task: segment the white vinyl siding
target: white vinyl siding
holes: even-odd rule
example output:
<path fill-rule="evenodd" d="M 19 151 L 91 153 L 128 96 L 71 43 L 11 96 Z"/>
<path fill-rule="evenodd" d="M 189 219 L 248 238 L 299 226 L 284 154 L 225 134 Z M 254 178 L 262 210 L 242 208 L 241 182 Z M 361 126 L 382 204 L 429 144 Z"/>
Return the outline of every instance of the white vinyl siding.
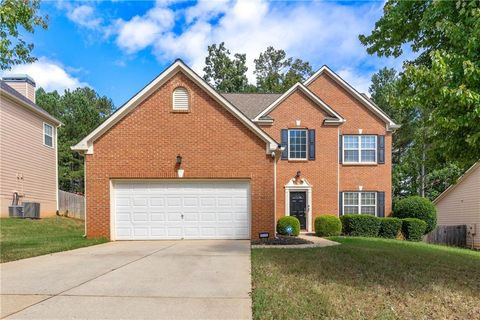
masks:
<path fill-rule="evenodd" d="M 53 126 L 50 125 L 46 123 L 44 123 L 43 126 L 44 130 L 43 135 L 44 133 L 44 145 L 48 146 L 49 147 L 53 147 L 54 135 Z"/>
<path fill-rule="evenodd" d="M 377 159 L 377 135 L 343 135 L 343 163 L 376 163 Z"/>
<path fill-rule="evenodd" d="M 376 196 L 376 192 L 343 192 L 343 214 L 367 214 L 376 216 L 376 207 L 377 201 Z"/>
<path fill-rule="evenodd" d="M 173 110 L 180 111 L 188 111 L 189 109 L 189 96 L 188 92 L 185 88 L 179 87 L 174 90 L 173 95 Z"/>
<path fill-rule="evenodd" d="M 288 130 L 288 158 L 292 160 L 307 160 L 307 130 Z"/>

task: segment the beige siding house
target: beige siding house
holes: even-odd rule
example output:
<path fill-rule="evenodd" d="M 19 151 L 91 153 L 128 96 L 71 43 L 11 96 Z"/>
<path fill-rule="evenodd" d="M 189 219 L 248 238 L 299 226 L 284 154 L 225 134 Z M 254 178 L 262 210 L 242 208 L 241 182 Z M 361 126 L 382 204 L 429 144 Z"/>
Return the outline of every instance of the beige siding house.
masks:
<path fill-rule="evenodd" d="M 57 130 L 60 122 L 35 104 L 35 84 L 32 78 L 25 75 L 4 77 L 1 81 L 0 92 L 0 217 L 8 217 L 8 208 L 11 204 L 15 191 L 20 197 L 20 202 L 40 202 L 40 217 L 55 215 L 57 208 L 58 173 L 57 164 Z"/>
<path fill-rule="evenodd" d="M 480 161 L 475 164 L 462 176 L 458 179 L 457 183 L 451 186 L 438 197 L 433 202 L 437 210 L 438 225 L 467 225 L 467 246 L 480 249 Z"/>

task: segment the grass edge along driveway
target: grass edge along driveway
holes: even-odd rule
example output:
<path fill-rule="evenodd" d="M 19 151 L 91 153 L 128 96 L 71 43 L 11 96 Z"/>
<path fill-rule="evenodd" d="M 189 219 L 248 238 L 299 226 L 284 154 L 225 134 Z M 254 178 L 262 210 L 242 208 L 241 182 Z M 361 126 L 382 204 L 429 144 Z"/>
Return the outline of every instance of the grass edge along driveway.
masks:
<path fill-rule="evenodd" d="M 83 238 L 84 230 L 84 221 L 75 219 L 57 216 L 58 217 L 47 218 L 35 220 L 31 219 L 3 218 L 0 219 L 0 262 L 7 262 L 46 254 L 63 251 L 94 245 L 108 241 L 105 239 L 87 239 Z"/>
<path fill-rule="evenodd" d="M 331 240 L 339 242 L 343 245 L 323 248 L 295 249 L 252 249 L 252 278 L 253 286 L 252 303 L 254 319 L 480 319 L 480 252 L 463 249 L 403 241 L 371 238 L 335 237 Z"/>

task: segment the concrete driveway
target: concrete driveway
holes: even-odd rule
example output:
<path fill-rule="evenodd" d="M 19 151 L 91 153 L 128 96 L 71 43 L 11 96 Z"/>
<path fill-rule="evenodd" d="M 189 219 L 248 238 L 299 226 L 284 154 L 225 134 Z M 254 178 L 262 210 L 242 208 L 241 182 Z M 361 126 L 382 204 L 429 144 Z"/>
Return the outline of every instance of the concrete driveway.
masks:
<path fill-rule="evenodd" d="M 246 241 L 219 240 L 211 241 L 184 241 L 151 241 L 115 242 L 69 251 L 11 262 L 0 265 L 1 277 L 1 317 L 9 319 L 208 319 L 251 319 L 250 242 Z"/>

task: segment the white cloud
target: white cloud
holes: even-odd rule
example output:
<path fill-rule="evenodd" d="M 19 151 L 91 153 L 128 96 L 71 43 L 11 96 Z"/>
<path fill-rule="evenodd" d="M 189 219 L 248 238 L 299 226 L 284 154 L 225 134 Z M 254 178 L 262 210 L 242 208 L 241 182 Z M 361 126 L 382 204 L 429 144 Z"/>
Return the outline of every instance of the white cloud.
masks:
<path fill-rule="evenodd" d="M 377 16 L 381 13 L 376 11 L 381 4 L 354 6 L 347 6 L 322 2 L 298 2 L 292 3 L 257 1 L 201 1 L 185 9 L 171 9 L 162 1 L 142 16 L 136 16 L 128 21 L 121 20 L 118 24 L 116 44 L 129 55 L 150 47 L 154 55 L 162 62 L 169 62 L 179 57 L 185 59 L 197 72 L 202 73 L 208 44 L 224 42 L 233 53 L 247 53 L 248 77 L 253 82 L 254 59 L 269 46 L 286 50 L 288 55 L 301 58 L 311 62 L 316 68 L 326 63 L 335 69 L 353 68 L 367 57 L 365 49 L 358 40 L 358 34 L 369 31 L 375 21 L 372 17 L 372 12 Z M 182 27 L 174 29 L 175 21 L 183 21 Z M 151 17 L 155 11 L 162 12 L 156 20 Z M 365 83 L 358 79 L 356 83 Z"/>
<path fill-rule="evenodd" d="M 100 27 L 103 21 L 103 20 L 95 15 L 95 11 L 94 7 L 87 5 L 81 5 L 77 7 L 73 7 L 69 6 L 67 10 L 67 17 L 72 21 L 81 26 L 91 29 L 96 29 Z"/>
<path fill-rule="evenodd" d="M 370 87 L 371 83 L 371 78 L 372 74 L 371 73 L 365 74 L 360 74 L 356 72 L 353 69 L 349 68 L 345 68 L 347 69 L 342 69 L 337 72 L 337 74 L 347 82 L 359 92 L 362 93 L 369 95 L 368 88 Z"/>
<path fill-rule="evenodd" d="M 86 83 L 81 81 L 67 72 L 63 66 L 42 56 L 35 62 L 31 64 L 26 64 L 13 66 L 11 70 L 3 74 L 3 76 L 11 74 L 26 74 L 30 76 L 35 80 L 37 88 L 41 87 L 47 91 L 47 92 L 56 90 L 62 92 L 66 89 L 72 90 L 79 87 L 90 86 Z"/>
<path fill-rule="evenodd" d="M 125 21 L 121 19 L 116 22 L 118 36 L 116 40 L 117 45 L 128 53 L 133 53 L 141 50 L 153 44 L 158 38 L 162 36 L 162 32 L 168 31 L 174 24 L 174 13 L 166 8 L 156 7 L 147 12 L 144 16 L 134 16 L 130 21 Z"/>
<path fill-rule="evenodd" d="M 343 76 L 360 91 L 366 91 L 370 82 L 370 77 L 373 70 L 386 66 L 398 67 L 398 60 L 373 57 L 368 55 L 358 39 L 359 34 L 370 32 L 375 22 L 382 14 L 383 3 L 363 3 L 355 6 L 329 2 L 270 2 L 262 0 L 199 0 L 194 5 L 182 6 L 173 6 L 171 0 L 157 0 L 154 6 L 143 14 L 137 15 L 127 19 L 121 18 L 103 24 L 101 31 L 108 36 L 114 36 L 116 45 L 131 58 L 138 52 L 148 49 L 163 64 L 170 63 L 176 58 L 182 58 L 197 72 L 202 74 L 207 48 L 209 44 L 224 42 L 232 53 L 247 53 L 248 79 L 254 83 L 254 59 L 269 46 L 285 50 L 289 56 L 297 57 L 310 62 L 315 68 L 327 63 L 334 70 L 340 70 Z M 87 17 L 95 17 L 95 12 L 85 9 L 79 10 L 83 6 L 76 8 Z"/>

